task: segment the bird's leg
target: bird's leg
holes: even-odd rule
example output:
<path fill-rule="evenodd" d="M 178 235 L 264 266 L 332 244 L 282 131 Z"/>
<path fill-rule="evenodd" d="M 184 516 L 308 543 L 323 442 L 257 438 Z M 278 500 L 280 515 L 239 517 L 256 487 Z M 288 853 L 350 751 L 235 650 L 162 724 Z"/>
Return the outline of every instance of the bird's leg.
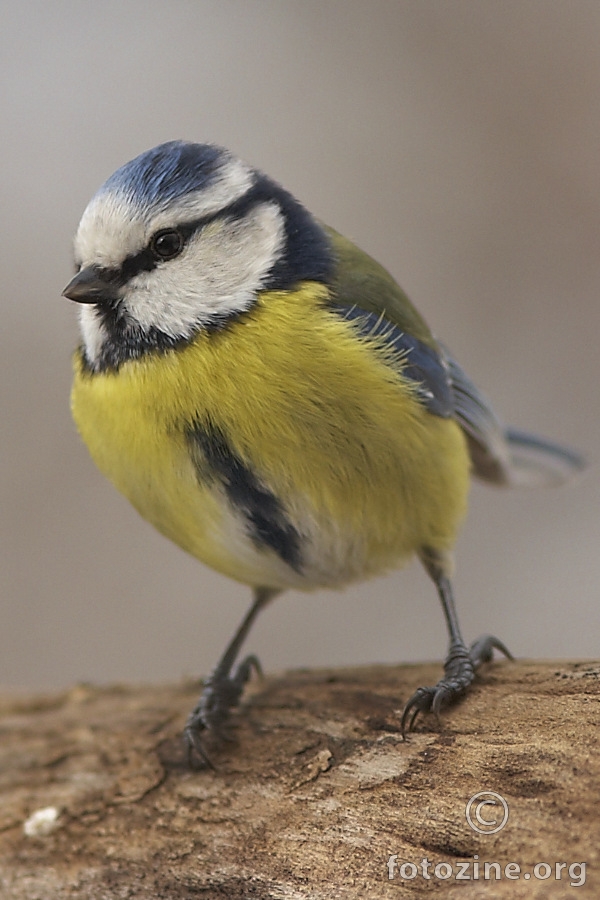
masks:
<path fill-rule="evenodd" d="M 421 554 L 422 561 L 428 573 L 436 585 L 442 605 L 449 635 L 449 650 L 444 665 L 444 677 L 433 687 L 419 687 L 407 703 L 402 714 L 401 727 L 403 736 L 412 730 L 419 713 L 432 712 L 437 715 L 443 707 L 452 704 L 468 690 L 480 665 L 491 660 L 494 648 L 506 655 L 510 659 L 514 658 L 501 641 L 490 635 L 482 636 L 468 648 L 462 637 L 455 607 L 449 573 L 448 559 L 436 551 L 425 549 Z"/>
<path fill-rule="evenodd" d="M 203 764 L 213 767 L 206 754 L 201 736 L 204 731 L 209 731 L 220 739 L 230 739 L 227 726 L 231 711 L 238 705 L 245 686 L 253 670 L 262 675 L 259 659 L 253 655 L 246 656 L 234 669 L 235 662 L 241 647 L 255 619 L 260 611 L 279 591 L 272 588 L 256 588 L 254 594 L 254 601 L 234 636 L 226 648 L 219 662 L 205 681 L 202 693 L 196 706 L 189 715 L 184 731 L 184 738 L 188 751 L 188 757 L 191 764 L 195 753 Z"/>

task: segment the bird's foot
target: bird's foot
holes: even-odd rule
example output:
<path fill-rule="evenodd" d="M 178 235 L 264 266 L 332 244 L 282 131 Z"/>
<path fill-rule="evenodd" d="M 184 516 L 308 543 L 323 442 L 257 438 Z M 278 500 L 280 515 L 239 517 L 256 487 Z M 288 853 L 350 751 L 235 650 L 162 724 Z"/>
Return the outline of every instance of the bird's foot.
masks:
<path fill-rule="evenodd" d="M 231 715 L 232 710 L 238 706 L 245 686 L 249 679 L 253 669 L 261 676 L 262 671 L 258 658 L 253 655 L 245 658 L 236 668 L 232 674 L 217 666 L 206 680 L 198 703 L 189 716 L 183 733 L 184 741 L 186 745 L 189 765 L 193 767 L 214 767 L 205 749 L 205 738 L 210 735 L 220 741 L 233 741 Z"/>
<path fill-rule="evenodd" d="M 420 713 L 433 713 L 437 716 L 442 708 L 452 704 L 464 694 L 473 682 L 477 670 L 482 664 L 492 660 L 494 648 L 498 650 L 511 660 L 513 657 L 501 641 L 489 634 L 474 641 L 469 650 L 462 641 L 452 643 L 444 667 L 444 678 L 432 687 L 420 687 L 411 697 L 404 708 L 401 721 L 401 729 L 403 737 L 412 731 L 416 720 Z"/>

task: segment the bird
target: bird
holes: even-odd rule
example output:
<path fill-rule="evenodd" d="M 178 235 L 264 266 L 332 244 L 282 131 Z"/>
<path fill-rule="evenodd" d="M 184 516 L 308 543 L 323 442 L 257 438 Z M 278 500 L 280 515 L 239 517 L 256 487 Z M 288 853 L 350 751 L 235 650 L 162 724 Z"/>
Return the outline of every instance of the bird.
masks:
<path fill-rule="evenodd" d="M 74 239 L 75 273 L 62 294 L 79 305 L 81 343 L 75 353 L 71 408 L 76 427 L 98 468 L 156 529 L 206 565 L 251 588 L 254 597 L 247 614 L 208 678 L 183 732 L 191 765 L 213 766 L 206 743 L 231 738 L 233 714 L 259 661 L 254 655 L 238 658 L 255 617 L 282 591 L 337 588 L 400 568 L 416 555 L 438 590 L 450 642 L 441 679 L 435 685 L 419 687 L 405 704 L 400 721 L 403 737 L 413 731 L 419 715 L 438 714 L 468 692 L 481 665 L 492 660 L 494 649 L 511 658 L 503 642 L 488 634 L 468 646 L 462 635 L 453 594 L 453 548 L 466 511 L 472 475 L 496 485 L 561 483 L 584 466 L 580 454 L 542 438 L 503 426 L 487 400 L 440 341 L 389 272 L 355 244 L 312 215 L 289 191 L 230 151 L 214 144 L 177 140 L 158 145 L 126 163 L 107 179 L 85 208 Z"/>

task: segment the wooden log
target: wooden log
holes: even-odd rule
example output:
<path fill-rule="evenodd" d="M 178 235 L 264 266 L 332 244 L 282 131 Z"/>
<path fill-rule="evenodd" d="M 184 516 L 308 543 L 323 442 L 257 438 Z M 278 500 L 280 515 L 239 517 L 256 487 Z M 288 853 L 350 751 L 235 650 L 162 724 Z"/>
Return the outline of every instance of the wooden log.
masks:
<path fill-rule="evenodd" d="M 217 770 L 188 771 L 179 734 L 196 697 L 197 685 L 80 687 L 55 695 L 0 695 L 0 896 L 5 900 L 63 900 L 129 898 L 323 900 L 450 896 L 509 898 L 600 896 L 600 758 L 596 747 L 600 714 L 600 664 L 596 662 L 502 662 L 485 667 L 470 694 L 438 721 L 426 717 L 405 743 L 399 732 L 399 709 L 416 686 L 435 682 L 441 669 L 431 665 L 288 672 L 254 684 L 238 718 L 237 743 L 211 748 Z M 503 798 L 509 819 L 501 800 L 485 794 L 470 804 L 470 825 L 465 810 L 473 795 L 491 791 Z"/>

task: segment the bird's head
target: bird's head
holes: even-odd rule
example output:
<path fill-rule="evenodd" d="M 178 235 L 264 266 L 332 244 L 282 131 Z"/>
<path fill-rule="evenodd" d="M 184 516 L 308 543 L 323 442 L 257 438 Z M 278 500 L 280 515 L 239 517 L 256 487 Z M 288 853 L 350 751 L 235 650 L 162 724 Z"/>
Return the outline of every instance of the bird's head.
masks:
<path fill-rule="evenodd" d="M 85 209 L 75 239 L 76 274 L 62 293 L 82 305 L 81 324 L 86 360 L 92 369 L 117 368 L 123 362 L 152 351 L 163 352 L 191 339 L 201 329 L 219 327 L 253 307 L 257 292 L 269 289 L 288 290 L 302 280 L 328 281 L 333 263 L 327 239 L 321 227 L 289 193 L 226 150 L 217 146 L 176 141 L 162 144 L 125 164 L 106 181 Z"/>

